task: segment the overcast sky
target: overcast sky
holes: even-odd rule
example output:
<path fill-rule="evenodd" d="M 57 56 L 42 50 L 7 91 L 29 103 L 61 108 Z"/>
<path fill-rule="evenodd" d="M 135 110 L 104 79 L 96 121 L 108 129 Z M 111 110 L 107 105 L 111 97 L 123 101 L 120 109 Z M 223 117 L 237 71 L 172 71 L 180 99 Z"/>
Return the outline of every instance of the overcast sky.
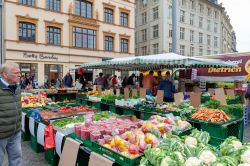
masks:
<path fill-rule="evenodd" d="M 231 19 L 231 23 L 236 33 L 237 43 L 237 51 L 240 52 L 250 52 L 250 0 L 220 0 L 217 2 L 222 3 Z"/>

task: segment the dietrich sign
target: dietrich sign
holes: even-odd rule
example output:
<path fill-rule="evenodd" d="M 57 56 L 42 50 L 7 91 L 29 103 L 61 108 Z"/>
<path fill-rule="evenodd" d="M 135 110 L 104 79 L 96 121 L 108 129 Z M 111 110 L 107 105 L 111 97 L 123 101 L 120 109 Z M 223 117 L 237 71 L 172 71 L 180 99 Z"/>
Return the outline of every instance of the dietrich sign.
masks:
<path fill-rule="evenodd" d="M 23 53 L 23 58 L 30 58 L 38 60 L 38 59 L 43 60 L 53 60 L 57 61 L 58 60 L 58 56 L 56 56 L 53 54 L 41 54 L 27 53 Z"/>
<path fill-rule="evenodd" d="M 227 54 L 223 55 L 209 56 L 203 58 L 213 59 L 217 59 L 221 60 L 225 62 L 233 63 L 237 65 L 237 67 L 225 67 L 217 68 L 213 67 L 207 68 L 199 68 L 197 74 L 198 78 L 206 80 L 212 80 L 210 81 L 216 80 L 225 81 L 244 80 L 245 77 L 249 74 L 250 74 L 250 53 L 238 53 L 234 54 Z"/>

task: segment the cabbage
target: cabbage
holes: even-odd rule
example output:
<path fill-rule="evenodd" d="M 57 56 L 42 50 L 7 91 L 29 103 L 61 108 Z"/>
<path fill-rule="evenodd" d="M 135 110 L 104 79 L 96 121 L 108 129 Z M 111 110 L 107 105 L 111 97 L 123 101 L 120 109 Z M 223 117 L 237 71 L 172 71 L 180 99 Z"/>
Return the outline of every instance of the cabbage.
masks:
<path fill-rule="evenodd" d="M 237 153 L 237 152 L 241 147 L 242 149 L 242 145 L 240 141 L 235 137 L 228 137 L 220 146 L 220 151 L 222 155 L 228 156 L 232 155 L 231 156 L 235 153 Z"/>
<path fill-rule="evenodd" d="M 189 136 L 187 136 L 185 140 L 185 144 L 189 146 L 194 148 L 195 147 L 196 147 L 198 143 L 196 138 Z"/>
<path fill-rule="evenodd" d="M 250 164 L 250 149 L 247 149 L 243 150 L 243 151 L 240 156 L 240 159 L 242 163 L 245 163 Z"/>
<path fill-rule="evenodd" d="M 160 166 L 177 166 L 177 165 L 176 161 L 175 161 L 168 156 L 166 156 L 166 157 L 162 159 Z"/>
<path fill-rule="evenodd" d="M 185 166 L 200 166 L 202 162 L 201 161 L 201 160 L 196 157 L 191 157 L 187 159 L 185 163 Z"/>
<path fill-rule="evenodd" d="M 177 163 L 177 164 L 181 166 L 185 164 L 185 159 L 183 155 L 181 155 L 183 154 L 177 151 L 175 153 L 174 151 L 171 155 L 171 158 L 175 160 Z"/>
<path fill-rule="evenodd" d="M 200 153 L 199 158 L 200 160 L 206 164 L 210 164 L 216 161 L 216 157 L 215 153 L 210 150 L 204 150 Z"/>

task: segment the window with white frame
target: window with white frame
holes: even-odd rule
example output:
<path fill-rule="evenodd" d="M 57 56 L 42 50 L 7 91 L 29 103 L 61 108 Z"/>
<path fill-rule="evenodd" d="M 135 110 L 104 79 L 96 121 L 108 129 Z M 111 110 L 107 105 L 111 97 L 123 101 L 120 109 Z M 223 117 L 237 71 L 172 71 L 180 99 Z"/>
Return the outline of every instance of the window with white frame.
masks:
<path fill-rule="evenodd" d="M 218 23 L 214 23 L 214 32 L 217 33 L 218 31 Z"/>
<path fill-rule="evenodd" d="M 143 12 L 145 13 L 142 13 L 142 23 L 143 25 L 147 23 L 147 12 Z"/>
<path fill-rule="evenodd" d="M 172 5 L 169 5 L 169 11 L 168 15 L 169 13 L 168 17 L 171 18 L 172 18 Z"/>
<path fill-rule="evenodd" d="M 185 28 L 181 27 L 180 28 L 180 39 L 183 40 L 185 39 Z"/>
<path fill-rule="evenodd" d="M 190 30 L 190 42 L 194 42 L 194 30 Z"/>
<path fill-rule="evenodd" d="M 153 54 L 158 54 L 159 52 L 159 45 L 160 44 L 156 43 L 154 44 L 153 45 Z"/>
<path fill-rule="evenodd" d="M 169 43 L 169 52 L 172 52 L 172 43 Z"/>
<path fill-rule="evenodd" d="M 203 54 L 203 48 L 200 47 L 199 50 L 199 56 L 202 56 Z"/>
<path fill-rule="evenodd" d="M 185 22 L 185 11 L 181 10 L 180 11 L 180 22 Z"/>
<path fill-rule="evenodd" d="M 207 35 L 207 45 L 209 45 L 210 47 L 211 43 L 211 36 L 209 35 Z"/>
<path fill-rule="evenodd" d="M 185 55 L 185 45 L 180 45 L 180 55 Z"/>
<path fill-rule="evenodd" d="M 218 12 L 216 11 L 214 11 L 214 18 L 217 19 L 218 17 Z"/>
<path fill-rule="evenodd" d="M 143 46 L 142 48 L 141 46 L 142 55 L 146 55 L 147 53 L 147 46 Z"/>
<path fill-rule="evenodd" d="M 173 33 L 172 29 L 172 25 L 168 26 L 170 27 L 169 30 L 169 37 L 172 38 Z"/>
<path fill-rule="evenodd" d="M 156 18 L 157 20 L 159 16 L 158 9 L 158 5 L 157 7 L 153 8 L 153 17 L 154 21 Z"/>
<path fill-rule="evenodd" d="M 211 16 L 211 8 L 208 7 L 207 10 L 207 15 L 210 16 Z"/>
<path fill-rule="evenodd" d="M 202 15 L 204 8 L 205 7 L 201 4 L 199 4 L 199 11 Z"/>
<path fill-rule="evenodd" d="M 192 10 L 196 9 L 195 8 L 194 0 L 190 0 L 190 9 Z"/>
<path fill-rule="evenodd" d="M 199 28 L 202 28 L 203 26 L 203 18 L 201 17 L 199 17 Z"/>
<path fill-rule="evenodd" d="M 211 21 L 209 20 L 207 20 L 207 30 L 210 31 L 211 29 Z"/>
<path fill-rule="evenodd" d="M 199 43 L 202 44 L 203 42 L 203 33 L 199 33 Z"/>
<path fill-rule="evenodd" d="M 143 29 L 142 31 L 141 29 L 142 39 L 143 42 L 147 40 L 147 29 Z"/>
<path fill-rule="evenodd" d="M 158 38 L 159 36 L 159 28 L 158 24 L 154 26 L 153 27 L 153 38 Z"/>
<path fill-rule="evenodd" d="M 207 55 L 211 55 L 211 50 L 209 48 L 207 51 Z"/>
<path fill-rule="evenodd" d="M 214 37 L 214 47 L 218 47 L 218 37 Z"/>
<path fill-rule="evenodd" d="M 190 16 L 190 25 L 194 25 L 194 14 L 191 13 Z"/>
<path fill-rule="evenodd" d="M 194 56 L 194 47 L 192 45 L 190 48 L 190 56 Z"/>

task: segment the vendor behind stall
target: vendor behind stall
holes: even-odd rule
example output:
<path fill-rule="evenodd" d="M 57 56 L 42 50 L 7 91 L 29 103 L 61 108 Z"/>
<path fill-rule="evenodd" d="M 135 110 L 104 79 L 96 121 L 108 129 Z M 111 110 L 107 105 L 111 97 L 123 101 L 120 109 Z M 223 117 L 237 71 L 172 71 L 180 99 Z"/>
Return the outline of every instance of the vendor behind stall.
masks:
<path fill-rule="evenodd" d="M 154 72 L 152 71 L 150 71 L 148 75 L 144 77 L 142 82 L 143 86 L 143 88 L 147 89 L 146 90 L 146 94 L 148 95 L 152 95 L 153 94 L 152 91 L 154 86 L 158 84 L 158 82 L 154 76 L 153 75 Z"/>
<path fill-rule="evenodd" d="M 170 74 L 167 70 L 166 74 L 165 79 L 166 77 L 165 81 L 164 79 L 159 82 L 158 90 L 163 90 L 164 92 L 164 101 L 167 102 L 174 102 L 173 93 L 174 95 L 175 89 L 173 83 L 170 76 Z"/>

